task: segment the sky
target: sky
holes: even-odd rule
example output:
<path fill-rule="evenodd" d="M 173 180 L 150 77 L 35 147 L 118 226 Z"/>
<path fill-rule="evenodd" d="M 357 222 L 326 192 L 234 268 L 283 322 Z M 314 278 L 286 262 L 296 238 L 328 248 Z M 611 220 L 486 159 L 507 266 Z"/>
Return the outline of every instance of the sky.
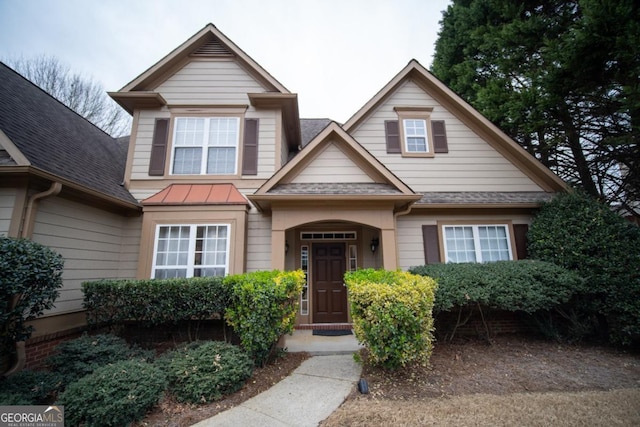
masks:
<path fill-rule="evenodd" d="M 106 91 L 118 91 L 211 22 L 289 90 L 298 94 L 300 116 L 307 118 L 330 118 L 344 123 L 414 58 L 427 68 L 431 65 L 443 11 L 450 4 L 449 0 L 125 0 L 0 0 L 0 60 L 6 62 L 12 58 L 30 58 L 44 55 L 53 56 L 72 70 L 100 83 Z"/>

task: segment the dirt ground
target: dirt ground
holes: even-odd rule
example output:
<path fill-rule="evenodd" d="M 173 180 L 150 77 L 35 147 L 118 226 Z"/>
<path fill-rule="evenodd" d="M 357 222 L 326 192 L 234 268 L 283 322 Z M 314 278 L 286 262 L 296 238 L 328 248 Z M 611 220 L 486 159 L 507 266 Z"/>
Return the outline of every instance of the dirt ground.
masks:
<path fill-rule="evenodd" d="M 540 402 L 539 406 L 545 408 L 547 419 L 536 413 L 536 422 L 528 425 L 559 424 L 551 408 L 556 403 L 565 401 L 579 413 L 574 417 L 577 423 L 583 415 L 587 425 L 597 425 L 592 416 L 581 410 L 581 406 L 598 409 L 609 425 L 633 425 L 629 420 L 640 420 L 640 354 L 597 346 L 569 345 L 509 335 L 495 338 L 492 345 L 480 340 L 459 340 L 454 343 L 437 343 L 429 367 L 416 366 L 392 372 L 365 366 L 363 376 L 368 382 L 369 394 L 360 394 L 355 388 L 342 407 L 322 423 L 323 427 L 350 425 L 379 425 L 390 422 L 396 425 L 412 425 L 411 420 L 422 425 L 431 425 L 430 421 L 424 418 L 407 418 L 410 412 L 439 414 L 438 405 L 442 414 L 463 413 L 473 414 L 473 407 L 486 416 L 488 407 L 522 408 L 525 402 Z M 288 353 L 265 368 L 257 369 L 243 389 L 221 401 L 206 405 L 182 405 L 167 398 L 137 426 L 188 426 L 238 404 L 268 388 L 288 375 L 309 356 L 304 353 Z M 615 417 L 602 410 L 604 403 L 601 392 L 612 393 L 608 398 L 632 414 L 621 415 L 623 423 L 612 422 Z M 492 413 L 495 417 L 506 422 L 510 413 Z M 566 407 L 557 407 L 560 413 L 566 414 Z M 466 425 L 463 420 L 455 419 L 457 425 Z M 483 425 L 475 419 L 470 425 Z M 496 424 L 495 420 L 487 423 Z"/>

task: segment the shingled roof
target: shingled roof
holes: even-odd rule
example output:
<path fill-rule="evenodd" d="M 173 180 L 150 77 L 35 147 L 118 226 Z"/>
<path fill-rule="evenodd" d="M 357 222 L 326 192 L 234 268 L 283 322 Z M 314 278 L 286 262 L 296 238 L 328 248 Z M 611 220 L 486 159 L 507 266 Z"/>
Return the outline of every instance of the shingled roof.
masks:
<path fill-rule="evenodd" d="M 0 129 L 27 159 L 33 167 L 52 174 L 97 192 L 129 203 L 138 204 L 134 197 L 122 186 L 127 153 L 127 138 L 114 139 L 0 61 Z"/>

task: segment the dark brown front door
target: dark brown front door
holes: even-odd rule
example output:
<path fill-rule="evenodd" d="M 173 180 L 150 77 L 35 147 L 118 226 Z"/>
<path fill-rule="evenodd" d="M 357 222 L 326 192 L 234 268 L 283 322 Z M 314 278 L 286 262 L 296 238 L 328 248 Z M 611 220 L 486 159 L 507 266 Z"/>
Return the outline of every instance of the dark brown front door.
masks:
<path fill-rule="evenodd" d="M 343 280 L 346 268 L 345 247 L 344 243 L 324 243 L 320 244 L 313 244 L 312 260 L 313 266 L 313 323 L 342 323 L 347 322 L 347 295 Z"/>

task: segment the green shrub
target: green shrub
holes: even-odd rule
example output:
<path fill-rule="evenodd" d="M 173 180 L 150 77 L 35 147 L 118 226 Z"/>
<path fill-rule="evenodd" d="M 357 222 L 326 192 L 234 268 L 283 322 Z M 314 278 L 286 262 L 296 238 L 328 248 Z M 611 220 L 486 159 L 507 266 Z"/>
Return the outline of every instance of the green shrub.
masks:
<path fill-rule="evenodd" d="M 56 348 L 57 353 L 48 358 L 47 363 L 52 371 L 60 373 L 63 377 L 66 384 L 73 382 L 92 372 L 99 367 L 115 362 L 129 359 L 152 360 L 154 353 L 150 351 L 130 347 L 122 338 L 107 334 L 101 335 L 84 335 L 79 338 L 61 343 Z"/>
<path fill-rule="evenodd" d="M 229 297 L 228 288 L 224 286 L 222 277 L 197 277 L 193 278 L 137 280 L 103 280 L 83 283 L 84 306 L 87 311 L 87 320 L 90 326 L 120 324 L 126 321 L 137 321 L 146 326 L 154 326 L 186 320 L 197 321 L 208 319 L 218 313 L 223 313 L 227 306 Z"/>
<path fill-rule="evenodd" d="M 0 378 L 0 405 L 42 405 L 51 403 L 57 394 L 62 389 L 63 381 L 62 376 L 58 373 L 43 371 L 24 370 L 5 378 Z"/>
<path fill-rule="evenodd" d="M 549 310 L 568 301 L 575 295 L 585 291 L 584 281 L 575 273 L 548 262 L 524 260 L 518 261 L 503 261 L 490 263 L 434 264 L 410 268 L 411 273 L 435 278 L 438 284 L 435 299 L 434 314 L 466 306 L 479 304 L 484 307 L 510 311 L 523 311 L 527 313 L 533 313 L 540 310 Z"/>
<path fill-rule="evenodd" d="M 167 385 L 166 377 L 162 370 L 151 364 L 138 360 L 127 360 L 117 362 L 97 369 L 92 373 L 69 385 L 66 390 L 59 398 L 58 404 L 65 406 L 65 417 L 68 425 L 104 426 L 124 426 L 142 418 L 159 400 Z"/>
<path fill-rule="evenodd" d="M 428 363 L 433 347 L 433 320 L 432 313 L 436 283 L 430 278 L 399 271 L 369 270 L 350 271 L 344 276 L 349 293 L 354 330 L 357 338 L 369 350 L 369 359 L 373 364 L 393 369 L 412 363 Z"/>
<path fill-rule="evenodd" d="M 532 258 L 548 261 L 575 271 L 587 280 L 589 289 L 588 298 L 581 299 L 577 308 L 583 317 L 600 319 L 599 323 L 600 329 L 605 331 L 612 342 L 627 344 L 640 341 L 640 228 L 626 221 L 606 206 L 580 193 L 575 193 L 558 195 L 550 202 L 544 205 L 534 220 L 529 230 L 529 251 Z"/>
<path fill-rule="evenodd" d="M 243 347 L 254 360 L 256 365 L 265 365 L 280 337 L 286 333 L 292 333 L 298 306 L 299 296 L 304 283 L 304 274 L 301 270 L 284 272 L 278 271 L 265 271 L 229 276 L 225 277 L 225 285 L 229 287 L 231 294 L 231 301 L 225 315 L 227 322 L 239 336 Z"/>
<path fill-rule="evenodd" d="M 212 341 L 204 343 L 194 343 L 173 351 L 163 357 L 158 363 L 167 374 L 169 382 L 169 388 L 178 402 L 204 403 L 217 400 L 240 389 L 253 372 L 253 362 L 246 353 L 236 346 L 224 342 Z"/>
<path fill-rule="evenodd" d="M 53 307 L 55 299 L 59 296 L 58 289 L 62 287 L 62 273 L 64 262 L 61 256 L 51 249 L 40 244 L 29 240 L 0 237 L 0 354 L 4 355 L 12 353 L 16 342 L 25 340 L 31 336 L 33 328 L 24 323 L 41 315 L 44 311 Z"/>

